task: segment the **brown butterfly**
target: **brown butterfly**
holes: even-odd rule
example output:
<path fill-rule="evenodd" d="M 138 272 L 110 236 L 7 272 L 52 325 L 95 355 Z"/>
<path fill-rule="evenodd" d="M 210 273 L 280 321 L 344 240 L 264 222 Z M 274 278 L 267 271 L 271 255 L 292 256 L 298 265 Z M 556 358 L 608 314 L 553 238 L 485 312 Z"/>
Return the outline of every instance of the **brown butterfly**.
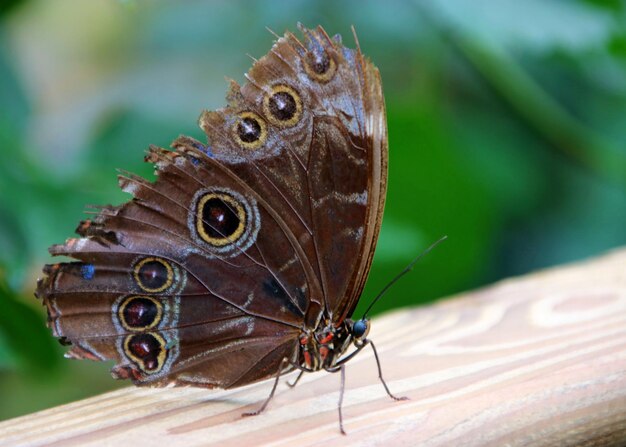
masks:
<path fill-rule="evenodd" d="M 47 265 L 36 292 L 47 308 L 49 325 L 62 343 L 73 345 L 66 357 L 116 361 L 111 373 L 117 378 L 129 378 L 137 385 L 184 385 L 231 388 L 276 376 L 270 395 L 255 414 L 261 412 L 271 399 L 281 374 L 298 369 L 300 374 L 322 370 L 341 373 L 342 384 L 339 406 L 340 429 L 343 433 L 341 410 L 345 363 L 369 344 L 377 352 L 368 338 L 369 319 L 351 320 L 368 274 L 382 218 L 387 182 L 387 138 L 385 108 L 379 71 L 360 51 L 343 47 L 340 35 L 330 38 L 321 27 L 311 30 L 301 27 L 304 43 L 288 32 L 248 71 L 243 87 L 232 80 L 225 109 L 203 112 L 198 122 L 209 138 L 207 145 L 183 135 L 173 142 L 171 151 L 151 146 L 145 160 L 154 164 L 158 178 L 154 183 L 128 173 L 119 176 L 120 187 L 134 198 L 121 206 L 102 206 L 93 219 L 82 221 L 76 231 L 81 236 L 50 248 L 51 254 L 74 257 L 78 262 Z M 379 376 L 390 397 L 394 398 L 382 378 L 378 362 Z"/>

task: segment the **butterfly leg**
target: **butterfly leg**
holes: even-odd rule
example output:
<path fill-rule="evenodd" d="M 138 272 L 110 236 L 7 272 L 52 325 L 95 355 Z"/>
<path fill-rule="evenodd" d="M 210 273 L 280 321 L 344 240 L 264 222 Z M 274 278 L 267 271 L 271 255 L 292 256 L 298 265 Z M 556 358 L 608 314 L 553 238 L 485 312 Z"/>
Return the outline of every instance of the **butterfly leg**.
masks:
<path fill-rule="evenodd" d="M 339 427 L 342 434 L 346 435 L 343 425 L 342 407 L 344 395 L 345 387 L 345 365 L 340 365 L 340 373 L 341 381 L 339 397 L 338 405 L 339 423 Z"/>
<path fill-rule="evenodd" d="M 345 387 L 345 366 L 343 363 L 333 367 L 325 368 L 326 371 L 332 373 L 340 372 L 340 377 L 341 377 L 339 397 L 338 406 L 339 422 L 340 430 L 342 434 L 347 435 L 343 427 L 343 422 L 342 409 Z"/>
<path fill-rule="evenodd" d="M 389 389 L 383 377 L 381 365 L 377 351 L 373 342 L 368 339 L 355 342 L 356 350 L 340 360 L 335 364 L 333 368 L 327 368 L 326 370 L 330 372 L 336 372 L 338 368 L 342 366 L 347 362 L 358 354 L 365 346 L 370 345 L 374 353 L 375 358 L 377 366 L 379 379 L 383 385 L 388 395 L 393 399 L 397 401 L 408 400 L 408 397 L 398 397 L 392 394 Z"/>
<path fill-rule="evenodd" d="M 278 385 L 279 379 L 284 368 L 290 363 L 289 359 L 285 357 L 281 362 L 280 366 L 279 366 L 273 386 L 269 395 L 267 398 L 258 410 L 250 412 L 245 412 L 241 415 L 245 417 L 257 415 L 264 411 L 267 406 L 272 398 Z"/>
<path fill-rule="evenodd" d="M 286 366 L 290 365 L 300 370 L 300 373 L 292 386 L 295 386 L 298 381 L 304 372 L 313 372 L 305 368 L 304 368 L 285 357 L 282 361 L 278 369 L 274 383 L 270 393 L 267 398 L 258 410 L 251 412 L 245 412 L 241 415 L 245 417 L 257 415 L 264 411 L 272 398 L 276 390 L 282 372 Z"/>
<path fill-rule="evenodd" d="M 303 375 L 305 371 L 304 369 L 301 369 L 298 375 L 294 381 L 293 383 L 287 382 L 287 385 L 291 388 L 295 387 Z"/>
<path fill-rule="evenodd" d="M 371 340 L 366 340 L 363 345 L 368 344 L 372 347 L 377 365 L 378 371 L 378 376 L 386 391 L 389 396 L 393 399 L 397 401 L 408 400 L 408 397 L 404 396 L 398 397 L 392 394 L 389 389 L 384 379 L 383 378 L 381 364 L 378 355 L 377 351 L 374 344 Z"/>

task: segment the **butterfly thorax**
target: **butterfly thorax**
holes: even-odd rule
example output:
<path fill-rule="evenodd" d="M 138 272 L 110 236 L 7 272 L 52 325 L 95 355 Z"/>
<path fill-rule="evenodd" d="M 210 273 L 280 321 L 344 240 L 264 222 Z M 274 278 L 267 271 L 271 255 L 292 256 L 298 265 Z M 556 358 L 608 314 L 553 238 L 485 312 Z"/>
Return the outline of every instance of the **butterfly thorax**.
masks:
<path fill-rule="evenodd" d="M 308 370 L 315 371 L 332 368 L 334 367 L 339 359 L 347 349 L 351 343 L 353 338 L 351 333 L 352 321 L 346 320 L 337 326 L 329 320 L 324 321 L 314 330 L 303 331 L 299 338 L 300 346 L 298 362 L 300 366 Z"/>

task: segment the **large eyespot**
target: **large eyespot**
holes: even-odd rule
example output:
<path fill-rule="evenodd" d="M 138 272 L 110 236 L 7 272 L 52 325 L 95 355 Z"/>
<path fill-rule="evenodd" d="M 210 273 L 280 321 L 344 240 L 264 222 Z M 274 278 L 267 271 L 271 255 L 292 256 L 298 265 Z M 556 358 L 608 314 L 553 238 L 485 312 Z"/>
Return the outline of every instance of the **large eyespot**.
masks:
<path fill-rule="evenodd" d="M 264 120 L 255 113 L 251 112 L 241 112 L 234 124 L 233 130 L 234 136 L 238 144 L 247 149 L 256 149 L 264 143 L 267 137 L 267 128 Z"/>
<path fill-rule="evenodd" d="M 166 261 L 160 258 L 152 257 L 140 259 L 135 265 L 133 271 L 135 280 L 137 284 L 143 291 L 151 293 L 158 293 L 164 291 L 172 285 L 174 280 L 174 273 L 171 265 Z"/>
<path fill-rule="evenodd" d="M 189 217 L 188 225 L 195 240 L 208 248 L 210 252 L 224 253 L 237 252 L 247 249 L 256 238 L 260 223 L 256 201 L 251 198 L 245 198 L 240 194 L 227 188 L 201 190 L 196 193 L 190 208 L 192 212 Z"/>
<path fill-rule="evenodd" d="M 293 126 L 298 123 L 302 115 L 302 102 L 300 97 L 294 89 L 286 85 L 277 85 L 272 88 L 270 93 L 264 97 L 264 106 L 265 116 L 269 119 L 272 124 L 283 127 L 288 127 Z"/>
<path fill-rule="evenodd" d="M 235 198 L 228 194 L 224 193 L 208 193 L 200 199 L 197 206 L 196 227 L 198 233 L 204 241 L 212 245 L 220 247 L 237 241 L 243 234 L 247 220 L 245 211 L 242 205 Z"/>
<path fill-rule="evenodd" d="M 143 371 L 150 374 L 160 371 L 165 363 L 167 353 L 165 340 L 159 333 L 142 333 L 128 336 L 124 339 L 123 349 L 126 355 L 132 361 Z"/>
<path fill-rule="evenodd" d="M 311 78 L 320 82 L 325 83 L 329 81 L 334 76 L 336 69 L 336 64 L 333 58 L 322 47 L 307 51 L 305 58 L 304 63 L 305 70 Z"/>
<path fill-rule="evenodd" d="M 143 331 L 151 329 L 157 326 L 163 318 L 163 307 L 161 303 L 154 298 L 146 296 L 131 296 L 122 300 L 118 307 L 117 312 L 118 320 L 124 328 L 130 331 Z"/>

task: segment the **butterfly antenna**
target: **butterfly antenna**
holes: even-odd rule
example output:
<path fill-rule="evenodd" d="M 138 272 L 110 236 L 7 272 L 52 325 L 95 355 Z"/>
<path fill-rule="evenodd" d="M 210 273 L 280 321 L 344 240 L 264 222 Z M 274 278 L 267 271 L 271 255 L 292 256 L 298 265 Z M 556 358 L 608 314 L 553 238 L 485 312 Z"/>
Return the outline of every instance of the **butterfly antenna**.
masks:
<path fill-rule="evenodd" d="M 442 242 L 447 239 L 447 235 L 445 235 L 432 244 L 415 258 L 397 275 L 384 287 L 374 299 L 365 312 L 362 319 L 366 319 L 367 315 L 372 308 L 381 297 L 402 277 L 409 272 L 410 272 L 416 263 L 433 249 Z"/>

